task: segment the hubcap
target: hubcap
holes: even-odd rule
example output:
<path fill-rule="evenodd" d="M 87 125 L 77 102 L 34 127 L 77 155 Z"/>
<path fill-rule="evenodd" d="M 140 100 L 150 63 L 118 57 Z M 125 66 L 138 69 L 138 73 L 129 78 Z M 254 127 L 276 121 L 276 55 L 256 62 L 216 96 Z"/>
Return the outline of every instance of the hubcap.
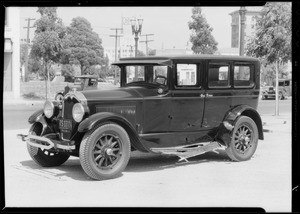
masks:
<path fill-rule="evenodd" d="M 253 136 L 251 128 L 244 124 L 239 127 L 234 135 L 234 143 L 236 150 L 244 154 L 251 146 L 252 148 L 252 142 Z"/>
<path fill-rule="evenodd" d="M 94 161 L 96 164 L 98 168 L 105 169 L 112 169 L 116 164 L 119 160 L 122 155 L 122 146 L 120 141 L 118 137 L 114 135 L 110 134 L 103 134 L 97 141 L 93 150 L 93 155 Z"/>

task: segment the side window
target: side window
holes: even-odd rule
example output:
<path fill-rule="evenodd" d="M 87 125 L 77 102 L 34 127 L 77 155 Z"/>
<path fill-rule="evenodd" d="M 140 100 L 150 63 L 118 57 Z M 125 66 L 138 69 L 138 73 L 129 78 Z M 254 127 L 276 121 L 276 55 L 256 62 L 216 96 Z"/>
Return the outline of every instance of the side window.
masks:
<path fill-rule="evenodd" d="M 252 66 L 248 65 L 241 65 L 235 64 L 234 67 L 234 87 L 251 87 L 254 85 L 251 73 L 253 73 L 253 71 Z"/>
<path fill-rule="evenodd" d="M 177 79 L 176 86 L 182 87 L 187 86 L 187 87 L 192 86 L 196 86 L 197 84 L 197 65 L 195 64 L 178 64 L 176 65 L 177 75 Z"/>
<path fill-rule="evenodd" d="M 208 87 L 211 88 L 228 87 L 230 86 L 229 81 L 229 64 L 221 63 L 209 63 L 208 78 Z"/>
<path fill-rule="evenodd" d="M 145 81 L 145 67 L 143 66 L 126 66 L 126 76 L 127 78 L 126 83 L 128 83 L 140 81 Z"/>

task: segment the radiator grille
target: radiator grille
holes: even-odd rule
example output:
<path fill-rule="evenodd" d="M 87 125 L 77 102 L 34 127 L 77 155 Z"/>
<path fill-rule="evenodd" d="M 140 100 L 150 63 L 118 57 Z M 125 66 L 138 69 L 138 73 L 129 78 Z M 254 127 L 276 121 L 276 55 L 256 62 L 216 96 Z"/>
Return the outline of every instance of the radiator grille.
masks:
<path fill-rule="evenodd" d="M 74 105 L 75 104 L 79 102 L 74 98 L 67 98 L 63 103 L 63 119 L 67 119 L 72 121 L 72 129 L 71 131 L 61 130 L 61 132 L 62 138 L 66 140 L 70 140 L 74 133 L 76 132 L 78 124 L 73 120 L 72 113 L 72 109 Z"/>

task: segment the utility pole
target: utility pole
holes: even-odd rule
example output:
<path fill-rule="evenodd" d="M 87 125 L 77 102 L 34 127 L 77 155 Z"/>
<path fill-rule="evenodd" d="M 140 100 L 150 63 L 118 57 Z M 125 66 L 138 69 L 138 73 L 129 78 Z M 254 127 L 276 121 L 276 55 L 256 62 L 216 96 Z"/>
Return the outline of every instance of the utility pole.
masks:
<path fill-rule="evenodd" d="M 27 82 L 28 80 L 28 53 L 30 41 L 29 42 L 30 28 L 34 28 L 35 27 L 31 26 L 30 25 L 31 20 L 36 20 L 33 18 L 29 18 L 24 20 L 27 21 L 27 27 L 23 27 L 23 28 L 27 28 L 27 38 L 26 42 L 27 42 L 25 53 L 25 74 L 23 78 L 23 81 Z"/>
<path fill-rule="evenodd" d="M 146 56 L 148 56 L 148 42 L 155 41 L 153 40 L 148 40 L 148 36 L 151 36 L 155 34 L 144 34 L 146 35 L 142 35 L 140 36 L 145 36 L 146 38 L 146 40 L 144 41 L 139 41 L 141 42 L 145 42 L 146 44 Z"/>
<path fill-rule="evenodd" d="M 115 35 L 110 35 L 110 37 L 115 37 L 115 60 L 116 62 L 118 58 L 117 53 L 118 55 L 117 50 L 117 44 L 118 38 L 122 36 L 123 35 L 118 35 L 118 30 L 123 30 L 123 28 L 111 28 L 111 30 L 115 30 Z M 117 72 L 115 70 L 115 84 L 116 82 L 117 76 Z"/>
<path fill-rule="evenodd" d="M 240 22 L 241 26 L 240 33 L 240 56 L 243 56 L 244 54 L 244 40 L 245 34 L 244 36 L 245 32 L 245 23 L 246 19 L 245 16 L 246 10 L 244 6 L 241 6 L 239 11 L 240 15 Z"/>

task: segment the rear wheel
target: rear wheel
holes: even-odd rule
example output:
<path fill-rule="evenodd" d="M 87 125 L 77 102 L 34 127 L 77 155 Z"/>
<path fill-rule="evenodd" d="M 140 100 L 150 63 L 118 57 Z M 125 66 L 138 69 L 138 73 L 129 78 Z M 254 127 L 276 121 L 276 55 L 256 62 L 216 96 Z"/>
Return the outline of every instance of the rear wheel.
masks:
<path fill-rule="evenodd" d="M 232 160 L 237 161 L 243 161 L 248 160 L 252 157 L 256 150 L 258 142 L 258 130 L 255 122 L 250 118 L 246 116 L 242 116 L 238 118 L 233 130 L 231 140 L 226 149 L 227 154 Z"/>
<path fill-rule="evenodd" d="M 62 153 L 54 152 L 49 150 L 43 149 L 36 147 L 32 146 L 27 143 L 27 149 L 31 157 L 35 162 L 41 166 L 45 167 L 49 167 L 58 166 L 62 164 L 67 161 L 70 155 L 66 153 Z M 42 131 L 42 126 L 38 124 L 34 124 L 30 129 L 29 133 L 33 135 L 43 136 L 41 135 Z"/>
<path fill-rule="evenodd" d="M 130 150 L 131 146 L 129 137 L 126 131 L 120 126 L 116 124 L 112 123 L 108 123 L 104 124 L 101 124 L 86 133 L 81 143 L 80 148 L 79 156 L 81 165 L 86 174 L 92 178 L 98 180 L 109 179 L 114 178 L 120 175 L 127 165 L 130 157 Z"/>

